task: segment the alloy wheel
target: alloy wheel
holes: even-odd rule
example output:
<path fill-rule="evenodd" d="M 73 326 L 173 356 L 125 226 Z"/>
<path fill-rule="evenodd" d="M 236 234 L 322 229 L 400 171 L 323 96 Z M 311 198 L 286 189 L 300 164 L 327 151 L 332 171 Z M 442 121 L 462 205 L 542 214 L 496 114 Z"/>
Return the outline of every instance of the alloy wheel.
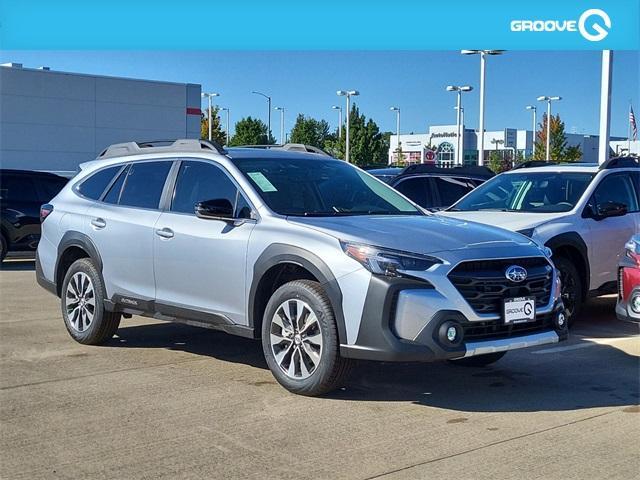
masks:
<path fill-rule="evenodd" d="M 77 272 L 71 278 L 68 283 L 65 294 L 65 303 L 69 324 L 76 332 L 83 332 L 87 330 L 93 321 L 95 313 L 95 291 L 90 277 L 85 272 Z"/>
<path fill-rule="evenodd" d="M 307 302 L 297 299 L 288 299 L 277 308 L 270 325 L 270 345 L 275 360 L 279 367 L 288 377 L 298 380 L 306 379 L 314 373 L 320 364 L 323 344 L 321 327 L 317 317 Z"/>

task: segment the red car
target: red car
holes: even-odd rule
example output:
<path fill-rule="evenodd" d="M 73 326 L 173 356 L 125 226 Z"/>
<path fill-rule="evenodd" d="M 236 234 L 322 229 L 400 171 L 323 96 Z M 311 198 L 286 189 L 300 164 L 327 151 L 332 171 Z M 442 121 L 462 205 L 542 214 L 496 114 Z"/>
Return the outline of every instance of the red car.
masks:
<path fill-rule="evenodd" d="M 617 317 L 621 320 L 636 322 L 640 323 L 640 235 L 636 234 L 625 244 L 625 251 L 620 260 L 618 277 L 619 281 L 618 290 L 619 288 L 618 300 L 616 311 Z"/>

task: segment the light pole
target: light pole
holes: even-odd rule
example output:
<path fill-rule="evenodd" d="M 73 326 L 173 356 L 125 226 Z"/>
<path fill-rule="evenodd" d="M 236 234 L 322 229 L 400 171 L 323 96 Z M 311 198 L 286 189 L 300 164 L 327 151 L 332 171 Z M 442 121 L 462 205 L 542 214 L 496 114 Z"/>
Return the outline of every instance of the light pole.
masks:
<path fill-rule="evenodd" d="M 537 101 L 547 101 L 547 108 L 546 123 L 547 121 L 546 130 L 546 152 L 545 157 L 547 162 L 551 161 L 550 152 L 550 140 L 551 108 L 551 101 L 557 101 L 561 100 L 561 96 L 538 96 Z"/>
<path fill-rule="evenodd" d="M 343 90 L 339 90 L 336 92 L 338 96 L 346 96 L 346 124 L 345 147 L 345 161 L 349 164 L 350 140 L 350 136 L 349 138 L 350 130 L 350 100 L 351 96 L 358 96 L 359 92 L 356 90 L 349 90 L 347 91 Z"/>
<path fill-rule="evenodd" d="M 457 92 L 457 102 L 456 106 L 457 114 L 457 129 L 456 134 L 457 138 L 456 155 L 456 159 L 455 164 L 462 165 L 463 153 L 462 151 L 463 147 L 463 143 L 461 129 L 461 111 L 462 107 L 461 100 L 462 92 L 468 92 L 473 90 L 473 87 L 467 85 L 463 86 L 454 86 L 450 85 L 446 87 L 446 91 Z"/>
<path fill-rule="evenodd" d="M 285 137 L 284 118 L 285 108 L 276 106 L 274 110 L 280 111 L 280 127 L 281 131 L 280 136 L 280 142 L 283 146 L 285 143 Z"/>
<path fill-rule="evenodd" d="M 338 124 L 338 138 L 341 139 L 342 137 L 342 107 L 333 105 L 331 109 L 338 110 L 338 115 L 339 119 Z"/>
<path fill-rule="evenodd" d="M 226 112 L 226 130 L 225 135 L 226 139 L 226 143 L 227 147 L 229 145 L 230 135 L 230 109 L 226 107 L 222 107 L 221 110 Z"/>
<path fill-rule="evenodd" d="M 537 127 L 537 118 L 536 120 L 537 107 L 534 105 L 527 105 L 525 108 L 532 111 L 532 123 L 533 127 L 532 134 L 532 158 L 535 154 L 536 135 Z"/>
<path fill-rule="evenodd" d="M 391 105 L 390 110 L 396 112 L 396 126 L 397 146 L 396 151 L 400 154 L 401 145 L 400 136 L 400 108 L 398 107 L 392 106 Z M 398 158 L 397 161 L 402 162 L 404 158 Z"/>
<path fill-rule="evenodd" d="M 461 164 L 464 164 L 464 137 L 465 127 L 464 129 L 465 121 L 465 117 L 464 115 L 465 111 L 464 107 L 460 106 L 460 117 L 461 131 L 462 133 L 460 139 L 460 149 L 462 156 L 462 160 Z M 459 109 L 456 107 L 454 107 L 455 110 Z"/>
<path fill-rule="evenodd" d="M 217 93 L 206 93 L 204 92 L 200 94 L 202 98 L 207 98 L 208 100 L 208 140 L 211 141 L 212 139 L 212 98 L 220 95 Z"/>
<path fill-rule="evenodd" d="M 479 148 L 478 165 L 482 166 L 484 163 L 484 114 L 485 92 L 485 64 L 487 55 L 501 55 L 505 50 L 461 50 L 461 54 L 466 55 L 471 55 L 480 54 L 480 95 L 479 118 Z"/>
<path fill-rule="evenodd" d="M 268 107 L 268 126 L 267 139 L 267 143 L 268 143 L 271 137 L 271 97 L 261 92 L 255 91 L 253 91 L 250 93 L 259 95 L 264 97 L 267 99 Z"/>

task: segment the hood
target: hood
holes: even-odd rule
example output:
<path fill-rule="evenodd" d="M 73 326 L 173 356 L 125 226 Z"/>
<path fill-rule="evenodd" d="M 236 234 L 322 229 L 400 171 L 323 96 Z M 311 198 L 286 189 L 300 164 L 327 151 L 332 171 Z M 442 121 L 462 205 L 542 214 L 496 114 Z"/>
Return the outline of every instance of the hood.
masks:
<path fill-rule="evenodd" d="M 441 211 L 438 215 L 456 219 L 498 226 L 513 231 L 517 231 L 537 227 L 549 221 L 563 218 L 567 214 L 548 213 L 510 212 L 482 211 Z"/>
<path fill-rule="evenodd" d="M 306 226 L 340 239 L 415 253 L 430 254 L 440 251 L 448 251 L 467 248 L 488 248 L 533 245 L 531 241 L 525 237 L 499 228 L 433 215 L 427 216 L 357 216 L 304 218 L 300 217 L 289 217 L 288 221 L 294 224 Z"/>

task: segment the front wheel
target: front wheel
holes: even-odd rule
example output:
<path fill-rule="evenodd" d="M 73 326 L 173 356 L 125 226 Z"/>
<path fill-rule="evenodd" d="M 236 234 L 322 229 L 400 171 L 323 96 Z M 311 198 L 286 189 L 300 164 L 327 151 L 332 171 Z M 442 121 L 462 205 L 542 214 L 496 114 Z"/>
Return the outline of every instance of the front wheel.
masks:
<path fill-rule="evenodd" d="M 297 394 L 309 396 L 321 395 L 339 387 L 348 374 L 351 362 L 339 355 L 339 344 L 336 320 L 329 300 L 325 292 L 318 282 L 306 280 L 296 280 L 283 285 L 273 294 L 266 307 L 262 327 L 262 342 L 265 359 L 276 380 L 286 389 Z"/>
<path fill-rule="evenodd" d="M 451 363 L 462 366 L 481 367 L 487 366 L 496 362 L 505 356 L 507 352 L 503 351 L 504 352 L 497 352 L 486 354 L 451 360 Z"/>
<path fill-rule="evenodd" d="M 560 256 L 553 259 L 555 265 L 559 271 L 561 283 L 561 295 L 565 310 L 568 326 L 572 325 L 578 317 L 582 307 L 583 299 L 582 280 L 578 271 L 573 262 L 565 257 Z"/>

